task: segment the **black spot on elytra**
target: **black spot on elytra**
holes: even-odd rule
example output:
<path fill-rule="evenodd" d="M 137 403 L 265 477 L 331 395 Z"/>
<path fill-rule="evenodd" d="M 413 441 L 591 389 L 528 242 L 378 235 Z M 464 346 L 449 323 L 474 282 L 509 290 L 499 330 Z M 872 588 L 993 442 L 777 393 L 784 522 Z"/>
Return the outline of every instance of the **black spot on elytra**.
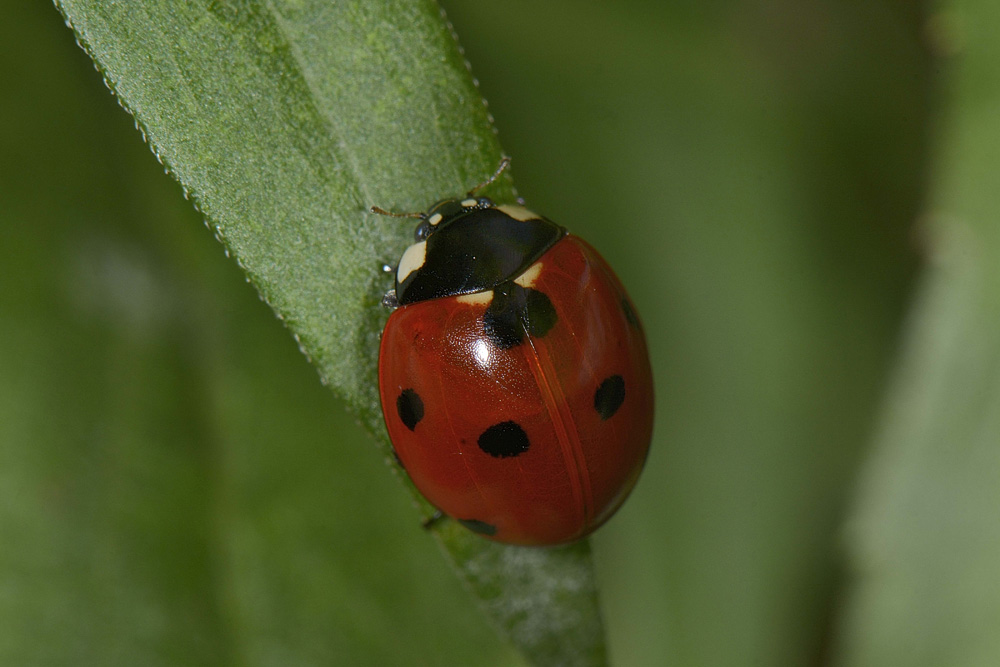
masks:
<path fill-rule="evenodd" d="M 624 401 L 625 395 L 625 384 L 623 378 L 619 375 L 612 375 L 605 379 L 598 388 L 595 393 L 594 400 L 594 406 L 602 420 L 607 420 L 616 413 Z"/>
<path fill-rule="evenodd" d="M 396 402 L 397 412 L 400 419 L 409 430 L 413 431 L 424 415 L 424 408 L 423 403 L 416 391 L 410 388 L 403 390 L 397 398 Z"/>
<path fill-rule="evenodd" d="M 529 449 L 530 443 L 524 430 L 514 421 L 506 421 L 494 425 L 485 430 L 479 437 L 477 443 L 481 450 L 492 457 L 503 458 L 518 456 Z"/>
<path fill-rule="evenodd" d="M 485 522 L 474 519 L 460 519 L 457 521 L 473 532 L 481 535 L 492 536 L 496 534 L 497 530 L 496 526 Z"/>
<path fill-rule="evenodd" d="M 621 300 L 621 304 L 624 315 L 629 325 L 636 329 L 640 329 L 641 327 L 637 316 L 634 309 L 629 301 L 628 297 L 623 297 Z"/>
<path fill-rule="evenodd" d="M 501 349 L 509 349 L 523 342 L 525 332 L 534 337 L 544 337 L 557 321 L 557 314 L 550 300 L 543 292 L 530 288 L 524 288 L 513 282 L 506 282 L 494 289 L 492 300 L 483 317 L 484 330 L 492 343 Z"/>

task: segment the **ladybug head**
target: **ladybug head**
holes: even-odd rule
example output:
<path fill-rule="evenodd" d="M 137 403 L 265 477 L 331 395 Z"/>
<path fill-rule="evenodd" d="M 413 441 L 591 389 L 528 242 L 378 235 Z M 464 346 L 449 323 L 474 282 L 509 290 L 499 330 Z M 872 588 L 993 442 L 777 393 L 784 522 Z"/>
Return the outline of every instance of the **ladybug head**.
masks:
<path fill-rule="evenodd" d="M 495 207 L 495 203 L 487 197 L 476 197 L 468 196 L 462 199 L 448 199 L 437 202 L 425 213 L 421 215 L 421 221 L 415 229 L 415 241 L 421 241 L 426 239 L 433 233 L 447 226 L 458 219 L 473 211 Z"/>
<path fill-rule="evenodd" d="M 377 206 L 370 206 L 370 212 L 393 217 L 403 217 L 418 218 L 420 222 L 415 231 L 415 240 L 418 242 L 426 240 L 430 235 L 469 213 L 476 210 L 495 208 L 495 203 L 487 197 L 477 197 L 476 193 L 495 181 L 509 165 L 510 161 L 509 157 L 504 156 L 495 172 L 488 179 L 469 190 L 465 197 L 460 199 L 443 199 L 433 205 L 424 213 L 398 213 L 387 211 Z"/>

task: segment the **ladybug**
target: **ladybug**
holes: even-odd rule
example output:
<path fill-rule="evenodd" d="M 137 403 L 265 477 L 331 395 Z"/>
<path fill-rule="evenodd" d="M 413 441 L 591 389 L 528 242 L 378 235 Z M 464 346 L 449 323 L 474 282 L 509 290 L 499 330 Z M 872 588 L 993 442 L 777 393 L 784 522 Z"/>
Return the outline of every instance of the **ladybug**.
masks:
<path fill-rule="evenodd" d="M 383 303 L 393 309 L 382 333 L 378 373 L 383 416 L 398 460 L 427 501 L 474 532 L 500 542 L 523 545 L 553 545 L 575 541 L 591 533 L 618 509 L 637 481 L 647 455 L 653 424 L 653 384 L 644 331 L 631 300 L 611 268 L 590 245 L 551 221 L 519 205 L 499 204 L 475 193 L 495 180 L 510 161 L 506 157 L 492 177 L 461 198 L 439 201 L 425 213 L 397 214 L 372 206 L 372 213 L 419 219 L 415 243 L 404 250 L 395 272 L 395 286 Z"/>

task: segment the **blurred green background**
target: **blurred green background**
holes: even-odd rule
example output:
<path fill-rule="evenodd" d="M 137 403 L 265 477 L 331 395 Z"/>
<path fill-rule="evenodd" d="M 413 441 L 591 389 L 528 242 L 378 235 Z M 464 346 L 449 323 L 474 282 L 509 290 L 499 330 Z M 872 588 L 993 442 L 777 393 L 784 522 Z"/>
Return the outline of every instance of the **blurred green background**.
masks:
<path fill-rule="evenodd" d="M 612 659 L 618 665 L 830 665 L 848 576 L 841 532 L 873 435 L 918 272 L 920 242 L 913 228 L 925 202 L 940 70 L 929 54 L 924 6 L 902 0 L 821 3 L 790 1 L 445 1 L 515 166 L 520 193 L 535 208 L 591 241 L 617 269 L 646 320 L 657 383 L 657 427 L 649 464 L 630 502 L 593 538 Z M 493 632 L 451 572 L 376 449 L 318 377 L 161 168 L 51 5 L 6 2 L 0 10 L 0 47 L 3 51 L 0 155 L 0 665 L 518 665 L 521 660 Z"/>

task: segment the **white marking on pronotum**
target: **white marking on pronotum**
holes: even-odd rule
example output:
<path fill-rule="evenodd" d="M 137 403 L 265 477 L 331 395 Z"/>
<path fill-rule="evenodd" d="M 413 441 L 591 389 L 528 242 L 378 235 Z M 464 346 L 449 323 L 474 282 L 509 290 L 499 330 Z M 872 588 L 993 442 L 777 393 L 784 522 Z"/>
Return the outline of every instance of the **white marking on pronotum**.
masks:
<path fill-rule="evenodd" d="M 461 295 L 456 297 L 457 301 L 461 303 L 473 305 L 486 305 L 490 304 L 493 298 L 493 290 L 488 290 L 486 291 Z"/>
<path fill-rule="evenodd" d="M 524 288 L 529 288 L 533 287 L 540 274 L 543 267 L 543 262 L 539 261 L 533 264 L 514 280 L 515 283 Z"/>
<path fill-rule="evenodd" d="M 443 217 L 441 213 L 436 213 L 428 218 L 428 222 L 431 226 L 435 226 L 440 223 Z"/>
<path fill-rule="evenodd" d="M 477 199 L 469 198 L 461 201 L 461 207 L 468 208 L 476 206 L 478 203 Z"/>
<path fill-rule="evenodd" d="M 426 241 L 421 241 L 410 246 L 406 249 L 401 258 L 397 270 L 397 282 L 402 283 L 409 275 L 423 266 L 426 258 Z"/>
<path fill-rule="evenodd" d="M 503 204 L 498 206 L 497 208 L 512 218 L 519 221 L 524 221 L 541 218 L 542 217 L 520 205 Z"/>

